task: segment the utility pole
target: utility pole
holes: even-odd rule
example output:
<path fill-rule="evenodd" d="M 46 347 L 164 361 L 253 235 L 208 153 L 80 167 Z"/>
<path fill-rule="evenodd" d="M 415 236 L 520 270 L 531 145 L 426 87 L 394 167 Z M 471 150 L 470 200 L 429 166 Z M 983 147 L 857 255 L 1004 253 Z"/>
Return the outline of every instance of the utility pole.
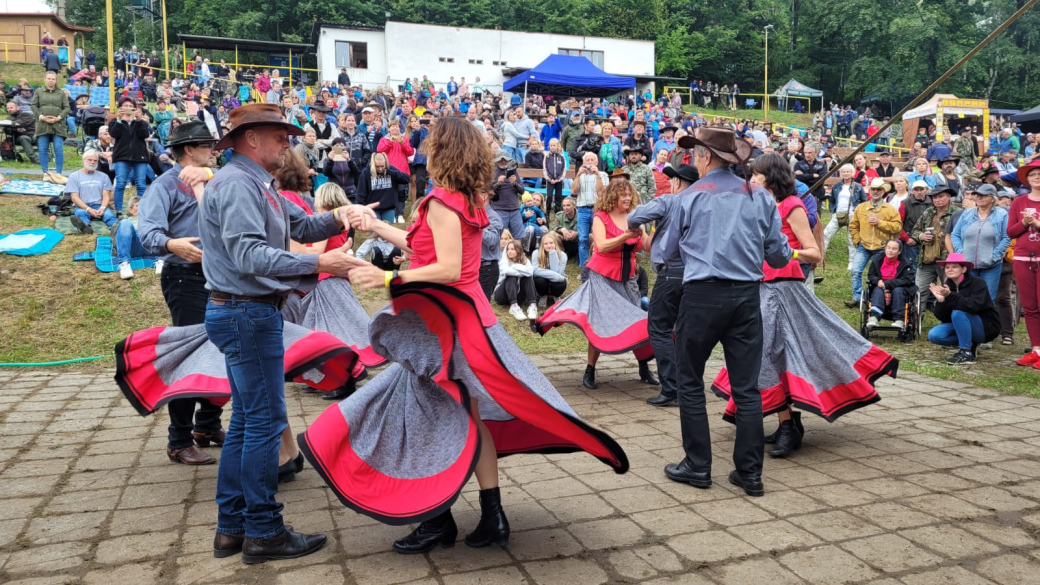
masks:
<path fill-rule="evenodd" d="M 768 122 L 769 101 L 768 80 L 768 45 L 769 31 L 775 27 L 771 24 L 764 27 L 765 37 L 765 51 L 764 66 L 765 76 L 763 93 L 764 95 L 764 122 Z"/>

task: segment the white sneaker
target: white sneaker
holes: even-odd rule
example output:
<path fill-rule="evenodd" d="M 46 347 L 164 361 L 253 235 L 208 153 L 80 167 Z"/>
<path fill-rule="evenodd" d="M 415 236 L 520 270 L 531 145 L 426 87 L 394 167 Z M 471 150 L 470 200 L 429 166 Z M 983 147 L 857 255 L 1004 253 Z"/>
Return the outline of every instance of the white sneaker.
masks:
<path fill-rule="evenodd" d="M 134 278 L 134 273 L 129 262 L 123 262 L 119 264 L 119 272 L 120 278 L 124 280 L 128 280 Z"/>
<path fill-rule="evenodd" d="M 900 320 L 896 320 L 892 322 L 892 326 L 901 330 L 905 329 L 905 325 L 904 321 Z"/>
<path fill-rule="evenodd" d="M 521 321 L 527 320 L 527 317 L 521 308 L 516 303 L 510 306 L 509 312 L 516 320 Z"/>
<path fill-rule="evenodd" d="M 866 327 L 869 329 L 875 328 L 879 325 L 879 321 L 877 317 L 875 316 L 871 316 L 868 320 Z"/>
<path fill-rule="evenodd" d="M 160 259 L 156 261 L 155 268 L 155 274 L 157 275 L 161 275 L 164 265 L 164 260 Z"/>
<path fill-rule="evenodd" d="M 405 222 L 403 216 L 397 216 L 396 219 L 396 223 L 399 224 L 404 224 Z"/>
<path fill-rule="evenodd" d="M 533 320 L 538 318 L 538 310 L 536 304 L 533 303 L 528 306 L 527 312 L 527 318 Z"/>

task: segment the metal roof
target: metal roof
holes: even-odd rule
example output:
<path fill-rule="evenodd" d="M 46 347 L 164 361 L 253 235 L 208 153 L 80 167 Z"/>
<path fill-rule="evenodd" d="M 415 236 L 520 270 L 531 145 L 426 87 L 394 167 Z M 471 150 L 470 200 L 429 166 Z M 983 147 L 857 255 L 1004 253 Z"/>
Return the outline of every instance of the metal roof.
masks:
<path fill-rule="evenodd" d="M 184 44 L 186 48 L 194 48 L 212 50 L 235 50 L 266 53 L 291 51 L 299 53 L 308 53 L 313 52 L 313 45 L 308 43 L 294 43 L 240 39 L 182 34 L 178 34 L 179 38 Z"/>

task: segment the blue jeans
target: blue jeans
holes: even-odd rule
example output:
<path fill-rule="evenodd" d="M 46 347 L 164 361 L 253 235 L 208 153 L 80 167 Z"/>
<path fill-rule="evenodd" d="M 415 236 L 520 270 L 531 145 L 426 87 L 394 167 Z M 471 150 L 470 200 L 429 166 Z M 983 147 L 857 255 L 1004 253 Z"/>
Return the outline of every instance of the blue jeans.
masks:
<path fill-rule="evenodd" d="M 387 223 L 392 224 L 396 221 L 396 209 L 387 209 L 389 210 L 375 211 L 379 219 Z"/>
<path fill-rule="evenodd" d="M 872 251 L 866 250 L 861 244 L 856 249 L 852 264 L 852 274 L 851 279 L 853 299 L 857 301 L 861 299 L 863 275 L 865 268 L 873 257 L 885 253 L 883 249 Z"/>
<path fill-rule="evenodd" d="M 967 313 L 959 310 L 954 310 L 951 315 L 951 323 L 943 323 L 935 326 L 928 332 L 928 339 L 931 343 L 943 346 L 956 346 L 964 350 L 970 350 L 973 344 L 981 344 L 986 340 L 982 320 L 979 315 Z"/>
<path fill-rule="evenodd" d="M 514 239 L 519 239 L 523 236 L 524 228 L 524 224 L 519 209 L 510 211 L 503 211 L 495 209 L 503 223 L 503 228 L 508 230 Z"/>
<path fill-rule="evenodd" d="M 130 162 L 120 161 L 114 163 L 115 176 L 114 201 L 116 211 L 121 211 L 123 206 L 125 190 L 132 171 L 132 173 L 138 196 L 143 196 L 146 189 L 146 181 L 148 172 L 149 164 L 145 162 L 132 163 Z"/>
<path fill-rule="evenodd" d="M 579 252 L 579 267 L 584 267 L 590 255 L 590 238 L 594 209 L 593 207 L 578 207 L 577 211 L 578 250 Z"/>
<path fill-rule="evenodd" d="M 971 275 L 980 278 L 986 283 L 991 299 L 995 304 L 997 296 L 1001 272 L 1002 264 L 999 263 L 992 267 L 984 269 L 975 269 L 971 270 Z"/>
<path fill-rule="evenodd" d="M 115 240 L 117 251 L 117 260 L 119 263 L 126 262 L 130 262 L 132 258 L 138 258 L 148 256 L 148 252 L 143 247 L 139 238 L 137 229 L 130 221 L 125 220 L 118 223 L 115 235 Z M 106 214 L 112 215 L 111 210 L 106 210 Z"/>
<path fill-rule="evenodd" d="M 72 137 L 75 137 L 76 133 L 76 117 L 71 116 L 66 119 L 69 128 L 69 132 Z"/>
<path fill-rule="evenodd" d="M 101 220 L 110 228 L 116 223 L 117 219 L 115 215 L 110 209 L 106 207 Z M 74 210 L 74 215 L 89 225 L 93 218 L 86 210 L 76 207 Z M 92 204 L 86 204 L 92 209 L 97 210 L 101 209 L 100 203 L 96 203 Z"/>
<path fill-rule="evenodd" d="M 41 169 L 44 172 L 48 172 L 49 158 L 49 148 L 52 143 L 54 147 L 54 157 L 56 170 L 60 175 L 63 171 L 64 163 L 64 153 L 63 151 L 64 139 L 60 136 L 53 134 L 46 134 L 37 137 L 37 144 Z"/>
<path fill-rule="evenodd" d="M 288 425 L 284 391 L 283 317 L 277 307 L 268 304 L 230 301 L 218 305 L 211 301 L 206 308 L 205 326 L 209 339 L 223 353 L 232 396 L 232 412 L 219 464 L 216 492 L 218 511 L 217 532 L 262 539 L 274 537 L 283 531 L 282 505 L 277 502 L 279 449 L 281 435 Z"/>
<path fill-rule="evenodd" d="M 502 148 L 507 152 L 514 161 L 519 162 L 524 162 L 523 153 L 521 149 L 517 147 L 503 146 Z"/>
<path fill-rule="evenodd" d="M 920 245 L 919 244 L 914 246 L 910 246 L 904 245 L 904 252 L 907 259 L 911 266 L 916 268 Z"/>

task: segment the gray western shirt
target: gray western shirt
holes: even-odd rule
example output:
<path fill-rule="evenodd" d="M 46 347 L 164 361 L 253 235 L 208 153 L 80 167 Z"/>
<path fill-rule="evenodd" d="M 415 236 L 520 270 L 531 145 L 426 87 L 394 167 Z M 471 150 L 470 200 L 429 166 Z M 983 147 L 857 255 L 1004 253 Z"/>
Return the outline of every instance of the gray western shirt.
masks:
<path fill-rule="evenodd" d="M 655 271 L 659 273 L 666 268 L 682 268 L 683 262 L 679 247 L 679 229 L 676 225 L 679 206 L 682 197 L 692 191 L 693 185 L 676 194 L 665 194 L 645 203 L 640 204 L 628 217 L 628 228 L 637 228 L 655 221 L 655 232 L 651 249 L 651 262 Z"/>
<path fill-rule="evenodd" d="M 291 204 L 280 195 L 273 177 L 254 161 L 243 155 L 236 155 L 230 164 L 218 171 L 206 187 L 199 215 L 199 235 L 204 251 L 202 265 L 208 289 L 236 295 L 257 297 L 272 294 L 287 294 L 299 284 L 301 276 L 314 273 L 318 265 L 318 254 L 299 254 L 288 251 L 290 238 L 302 243 L 311 243 L 324 240 L 343 231 L 331 213 L 309 216 L 298 206 Z"/>
<path fill-rule="evenodd" d="M 178 179 L 183 166 L 175 163 L 174 167 L 164 173 L 149 186 L 139 204 L 139 232 L 141 243 L 151 254 L 161 257 L 164 262 L 172 264 L 189 265 L 188 261 L 170 252 L 167 248 L 167 242 L 172 239 L 194 237 L 199 237 L 198 212 L 198 202 L 191 187 Z M 201 249 L 201 241 L 193 244 Z"/>
<path fill-rule="evenodd" d="M 757 282 L 763 278 L 762 266 L 764 261 L 774 268 L 780 268 L 786 265 L 793 255 L 786 238 L 781 231 L 781 220 L 772 196 L 762 188 L 753 185 L 752 195 L 748 195 L 745 181 L 724 168 L 717 168 L 708 173 L 677 199 L 677 211 L 670 214 L 678 231 L 678 244 L 684 267 L 683 283 L 713 279 L 749 282 Z"/>

